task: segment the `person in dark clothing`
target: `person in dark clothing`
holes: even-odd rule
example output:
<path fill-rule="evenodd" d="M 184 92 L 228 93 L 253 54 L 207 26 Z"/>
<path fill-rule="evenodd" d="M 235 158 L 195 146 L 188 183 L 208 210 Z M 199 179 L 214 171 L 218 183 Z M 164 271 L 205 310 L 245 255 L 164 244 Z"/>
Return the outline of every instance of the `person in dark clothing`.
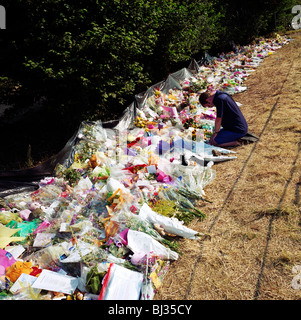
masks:
<path fill-rule="evenodd" d="M 203 107 L 216 107 L 216 111 L 215 130 L 209 142 L 212 145 L 220 147 L 225 147 L 238 146 L 242 144 L 237 140 L 245 136 L 248 132 L 248 125 L 241 111 L 236 103 L 233 99 L 228 93 L 220 91 L 219 90 L 211 92 L 207 90 L 207 91 L 201 94 L 199 100 Z"/>

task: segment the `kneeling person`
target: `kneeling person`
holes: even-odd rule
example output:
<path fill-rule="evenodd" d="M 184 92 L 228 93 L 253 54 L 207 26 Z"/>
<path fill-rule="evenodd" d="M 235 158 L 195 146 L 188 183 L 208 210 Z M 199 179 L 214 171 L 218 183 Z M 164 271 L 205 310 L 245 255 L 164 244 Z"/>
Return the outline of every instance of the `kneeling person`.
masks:
<path fill-rule="evenodd" d="M 211 107 L 216 106 L 216 110 L 215 131 L 211 138 L 209 142 L 212 145 L 222 147 L 226 147 L 237 146 L 241 145 L 238 140 L 247 134 L 248 130 L 248 126 L 246 121 L 241 111 L 236 103 L 233 99 L 228 93 L 217 90 L 218 91 L 213 92 L 207 91 L 200 95 L 199 100 L 203 107 Z"/>

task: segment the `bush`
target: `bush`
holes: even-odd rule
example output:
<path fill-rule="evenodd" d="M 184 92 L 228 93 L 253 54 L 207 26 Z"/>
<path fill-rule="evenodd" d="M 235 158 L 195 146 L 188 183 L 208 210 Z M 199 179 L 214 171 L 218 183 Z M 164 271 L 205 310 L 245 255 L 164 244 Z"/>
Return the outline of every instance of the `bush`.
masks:
<path fill-rule="evenodd" d="M 95 115 L 102 118 L 121 112 L 131 101 L 135 93 L 143 91 L 159 77 L 165 77 L 175 63 L 183 61 L 187 62 L 193 54 L 204 48 L 209 48 L 216 38 L 219 15 L 215 14 L 212 4 L 208 1 L 185 1 L 105 0 L 101 1 L 91 0 L 80 1 L 62 0 L 42 0 L 38 2 L 27 0 L 11 0 L 6 6 L 6 11 L 10 13 L 7 24 L 7 35 L 5 44 L 1 49 L 7 68 L 2 69 L 3 74 L 18 80 L 22 86 L 22 92 L 37 98 L 44 96 L 48 99 L 50 108 L 56 108 L 60 115 L 72 114 L 78 117 Z"/>
<path fill-rule="evenodd" d="M 215 10 L 218 10 L 223 13 L 220 23 L 225 27 L 220 34 L 219 43 L 212 49 L 216 51 L 226 51 L 231 50 L 231 43 L 243 45 L 248 44 L 258 37 L 265 36 L 275 32 L 287 30 L 291 28 L 290 23 L 293 17 L 291 10 L 293 6 L 301 2 L 300 0 L 250 0 L 242 1 L 238 0 L 224 1 L 219 0 L 215 2 Z"/>

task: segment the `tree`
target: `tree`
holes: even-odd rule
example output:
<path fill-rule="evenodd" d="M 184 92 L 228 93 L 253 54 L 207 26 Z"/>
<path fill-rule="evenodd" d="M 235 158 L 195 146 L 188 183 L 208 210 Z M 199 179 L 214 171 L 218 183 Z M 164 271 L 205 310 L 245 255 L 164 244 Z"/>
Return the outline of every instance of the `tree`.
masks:
<path fill-rule="evenodd" d="M 162 80 L 171 72 L 181 65 L 187 66 L 192 57 L 197 57 L 206 50 L 221 50 L 226 48 L 230 41 L 242 44 L 249 42 L 255 37 L 272 31 L 275 11 L 280 22 L 280 12 L 283 5 L 287 6 L 293 0 L 247 0 L 243 2 L 236 0 L 227 1 L 215 0 L 154 0 L 81 0 L 77 1 L 67 0 L 10 0 L 5 6 L 7 14 L 7 31 L 1 40 L 0 56 L 2 60 L 1 75 L 14 80 L 17 86 L 23 101 L 25 96 L 37 98 L 47 97 L 49 110 L 66 117 L 81 120 L 88 118 L 107 120 L 118 117 L 133 99 L 135 94 L 145 90 L 149 85 Z"/>
<path fill-rule="evenodd" d="M 14 12 L 15 23 L 10 23 L 8 40 L 6 49 L 1 51 L 7 56 L 9 68 L 3 69 L 3 73 L 20 81 L 22 93 L 26 91 L 37 98 L 43 96 L 47 97 L 52 107 L 56 106 L 56 111 L 62 114 L 72 113 L 77 116 L 111 117 L 115 113 L 120 113 L 127 105 L 136 93 L 145 89 L 159 77 L 166 77 L 173 64 L 183 61 L 189 62 L 192 55 L 202 49 L 210 47 L 216 38 L 218 17 L 213 10 L 212 2 L 160 0 L 156 1 L 140 0 L 84 0 L 77 1 L 65 0 L 43 0 L 36 2 L 29 0 L 11 0 L 7 6 L 7 11 Z"/>
<path fill-rule="evenodd" d="M 172 71 L 175 66 L 179 63 L 188 62 L 195 55 L 206 50 L 210 49 L 213 44 L 218 40 L 218 36 L 221 29 L 219 22 L 221 15 L 218 11 L 214 10 L 213 1 L 171 1 L 162 0 L 156 1 L 157 7 L 155 20 L 160 22 L 156 31 L 158 35 L 158 40 L 151 61 L 152 66 L 159 66 L 160 70 L 155 73 L 155 77 L 159 78 L 163 78 Z"/>
<path fill-rule="evenodd" d="M 219 42 L 215 49 L 218 50 L 228 50 L 231 48 L 229 44 L 233 41 L 237 44 L 243 45 L 248 43 L 261 36 L 265 36 L 280 30 L 284 31 L 290 29 L 290 22 L 292 18 L 291 9 L 299 0 L 248 0 L 244 1 L 236 0 L 217 0 L 215 10 L 219 10 L 223 12 L 223 16 L 220 20 L 220 22 L 224 27 L 223 31 L 220 35 Z"/>

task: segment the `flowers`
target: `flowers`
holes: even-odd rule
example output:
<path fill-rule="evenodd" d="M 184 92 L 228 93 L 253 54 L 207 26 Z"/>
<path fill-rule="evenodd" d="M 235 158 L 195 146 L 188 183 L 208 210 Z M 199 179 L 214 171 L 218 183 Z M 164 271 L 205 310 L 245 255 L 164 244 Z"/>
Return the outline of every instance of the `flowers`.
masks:
<path fill-rule="evenodd" d="M 203 90 L 207 88 L 208 84 L 207 80 L 202 78 L 197 79 L 193 78 L 190 82 L 190 90 L 193 92 L 198 92 Z"/>

